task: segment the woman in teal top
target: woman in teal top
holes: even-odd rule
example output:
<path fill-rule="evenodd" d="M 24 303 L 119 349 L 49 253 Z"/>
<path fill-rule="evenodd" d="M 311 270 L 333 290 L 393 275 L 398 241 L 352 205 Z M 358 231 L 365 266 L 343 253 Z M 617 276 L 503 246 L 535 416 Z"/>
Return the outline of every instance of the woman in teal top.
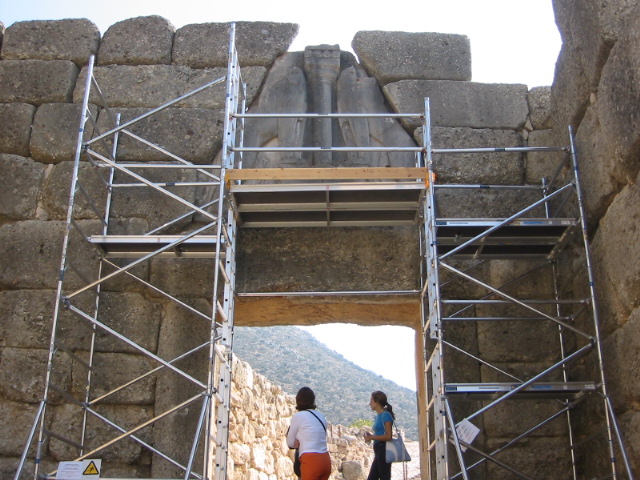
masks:
<path fill-rule="evenodd" d="M 386 442 L 392 440 L 392 427 L 395 416 L 392 407 L 387 401 L 387 395 L 380 391 L 374 391 L 371 395 L 369 404 L 371 409 L 377 413 L 373 426 L 373 432 L 364 434 L 364 438 L 366 442 L 373 441 L 374 458 L 367 480 L 391 480 L 391 464 L 386 462 Z"/>

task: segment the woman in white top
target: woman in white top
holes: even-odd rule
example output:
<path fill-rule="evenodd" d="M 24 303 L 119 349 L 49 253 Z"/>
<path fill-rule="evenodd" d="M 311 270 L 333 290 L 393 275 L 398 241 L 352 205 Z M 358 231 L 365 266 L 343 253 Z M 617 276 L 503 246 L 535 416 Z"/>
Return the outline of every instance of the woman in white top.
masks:
<path fill-rule="evenodd" d="M 327 446 L 326 429 L 327 422 L 325 416 L 316 409 L 314 392 L 308 387 L 302 387 L 296 395 L 296 408 L 298 412 L 293 415 L 287 436 L 287 443 L 290 448 L 298 448 L 300 462 L 301 480 L 328 480 L 331 472 L 331 461 Z"/>

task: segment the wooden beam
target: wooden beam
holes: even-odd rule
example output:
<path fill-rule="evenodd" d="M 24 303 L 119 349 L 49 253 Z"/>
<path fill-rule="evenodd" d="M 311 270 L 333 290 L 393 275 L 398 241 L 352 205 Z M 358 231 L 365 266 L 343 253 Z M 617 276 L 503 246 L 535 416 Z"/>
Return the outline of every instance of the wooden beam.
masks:
<path fill-rule="evenodd" d="M 426 179 L 428 174 L 427 168 L 409 167 L 341 167 L 339 168 L 275 168 L 253 169 L 231 169 L 226 172 L 226 181 L 247 180 L 314 180 L 318 181 L 339 179 L 346 180 L 369 180 L 392 179 Z"/>

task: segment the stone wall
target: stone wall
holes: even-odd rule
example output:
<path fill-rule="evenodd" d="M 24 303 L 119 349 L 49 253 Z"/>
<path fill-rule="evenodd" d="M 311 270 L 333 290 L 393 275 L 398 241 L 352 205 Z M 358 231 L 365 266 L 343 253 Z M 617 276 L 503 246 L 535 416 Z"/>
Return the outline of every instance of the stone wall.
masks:
<path fill-rule="evenodd" d="M 298 29 L 294 24 L 238 23 L 238 48 L 253 111 L 272 111 L 283 102 L 297 102 L 309 110 L 326 105 L 352 112 L 357 104 L 406 112 L 422 112 L 424 96 L 431 97 L 434 141 L 440 147 L 566 144 L 566 123 L 575 126 L 582 162 L 602 306 L 606 353 L 613 397 L 632 451 L 640 457 L 640 421 L 637 373 L 639 310 L 636 219 L 637 215 L 638 137 L 638 23 L 640 15 L 634 1 L 592 2 L 585 0 L 556 0 L 557 19 L 564 41 L 553 88 L 472 83 L 469 40 L 460 35 L 359 32 L 352 43 L 358 58 L 330 46 L 311 47 L 303 52 L 285 53 Z M 41 391 L 66 210 L 69 174 L 75 149 L 81 100 L 88 55 L 97 55 L 96 76 L 104 89 L 106 102 L 127 118 L 177 96 L 226 71 L 227 24 L 188 25 L 177 30 L 163 18 L 153 16 L 120 21 L 102 35 L 90 20 L 20 22 L 0 32 L 0 252 L 4 260 L 0 276 L 0 417 L 16 419 L 0 426 L 0 477 L 10 477 L 22 449 Z M 415 288 L 419 254 L 413 233 L 400 229 L 378 229 L 365 237 L 359 232 L 298 232 L 263 235 L 255 231 L 241 235 L 237 277 L 241 291 L 267 286 L 272 290 Z M 247 407 L 235 411 L 233 421 L 246 426 L 252 415 L 268 419 L 262 433 L 246 427 L 232 433 L 232 457 L 237 478 L 284 478 L 290 474 L 282 435 L 292 403 L 278 389 L 237 362 L 237 380 L 251 394 L 234 399 Z M 416 327 L 416 310 L 411 301 L 394 299 L 374 305 L 347 299 L 292 305 L 237 302 L 238 324 L 265 325 L 277 310 L 282 324 L 315 323 L 336 320 L 367 324 L 394 323 Z M 208 162 L 218 153 L 224 93 L 215 89 L 208 97 L 188 100 L 167 110 L 155 123 L 135 132 L 197 162 Z M 119 286 L 109 293 L 112 308 L 133 304 L 150 328 L 141 334 L 148 349 L 155 352 L 171 350 L 177 326 L 171 323 L 172 313 L 166 303 Z M 547 158 L 540 154 L 515 155 L 494 170 L 482 168 L 482 157 L 471 173 L 452 162 L 442 178 L 458 181 L 473 177 L 484 183 L 537 183 L 548 171 Z M 354 123 L 333 125 L 338 142 L 367 146 L 393 138 L 414 146 L 421 131 L 413 124 Z M 118 212 L 124 223 L 157 221 L 170 213 L 152 199 L 132 196 Z M 405 165 L 410 160 L 383 156 L 365 160 L 354 157 L 303 156 L 275 162 L 308 165 Z M 331 441 L 336 473 L 344 460 L 366 464 L 367 452 L 343 427 L 334 427 L 336 439 Z M 305 82 L 305 71 L 332 72 L 333 97 L 325 98 Z M 126 454 L 120 457 L 122 473 L 149 472 L 148 459 Z M 135 144 L 123 142 L 120 149 L 124 160 L 154 160 Z M 260 129 L 255 140 L 277 138 L 290 130 L 279 124 Z M 154 395 L 141 390 L 138 404 L 129 415 L 154 407 Z M 277 401 L 278 408 L 250 410 L 251 397 Z M 270 253 L 284 243 L 298 255 L 278 258 Z M 477 204 L 498 214 L 504 206 L 483 197 Z M 100 115 L 106 114 L 103 100 L 94 96 L 91 108 Z M 255 156 L 247 164 L 270 166 L 274 159 Z M 206 296 L 205 287 L 186 293 L 199 302 Z M 336 257 L 332 266 L 318 259 L 329 252 Z M 553 446 L 559 432 L 552 432 L 543 440 Z M 463 202 L 453 196 L 447 204 L 454 210 Z M 476 341 L 491 349 L 490 335 Z M 106 357 L 114 353 L 112 345 L 101 348 Z M 402 58 L 421 58 L 421 62 L 397 62 Z M 140 360 L 129 354 L 134 369 Z M 195 284 L 208 285 L 200 276 Z"/>
<path fill-rule="evenodd" d="M 291 416 L 295 411 L 295 396 L 285 394 L 282 389 L 254 371 L 247 363 L 236 359 L 233 366 L 233 379 L 232 401 L 234 406 L 230 420 L 230 431 L 229 444 L 230 462 L 229 467 L 230 477 L 237 480 L 262 479 L 297 479 L 293 472 L 292 455 L 286 444 L 285 437 Z M 332 480 L 364 480 L 363 472 L 368 472 L 373 450 L 363 440 L 362 432 L 358 429 L 330 424 L 328 430 L 328 442 L 332 463 Z"/>
<path fill-rule="evenodd" d="M 557 21 L 563 41 L 562 49 L 557 63 L 551 97 L 551 108 L 554 130 L 559 136 L 566 132 L 565 125 L 571 125 L 576 133 L 576 146 L 580 156 L 584 192 L 589 220 L 588 227 L 593 248 L 605 359 L 605 372 L 609 388 L 629 449 L 637 476 L 640 471 L 640 382 L 638 365 L 640 361 L 640 264 L 637 253 L 640 249 L 640 239 L 637 226 L 640 218 L 640 211 L 638 174 L 640 170 L 640 60 L 640 3 L 635 0 L 598 1 L 582 0 L 553 0 Z"/>

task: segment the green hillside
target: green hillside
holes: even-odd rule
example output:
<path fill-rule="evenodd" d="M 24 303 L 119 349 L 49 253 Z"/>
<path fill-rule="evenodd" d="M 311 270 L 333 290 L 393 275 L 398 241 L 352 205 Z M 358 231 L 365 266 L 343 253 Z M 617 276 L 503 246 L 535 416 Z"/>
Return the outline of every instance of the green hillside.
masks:
<path fill-rule="evenodd" d="M 349 426 L 359 420 L 373 420 L 373 414 L 368 405 L 371 392 L 379 389 L 386 393 L 397 417 L 398 425 L 404 429 L 406 437 L 413 440 L 417 439 L 416 393 L 361 367 L 356 365 L 318 341 L 309 333 L 296 327 L 280 327 L 235 327 L 234 351 L 240 359 L 250 364 L 254 370 L 283 388 L 286 393 L 295 394 L 300 387 L 309 386 L 315 391 L 318 408 L 325 414 L 331 423 Z"/>

